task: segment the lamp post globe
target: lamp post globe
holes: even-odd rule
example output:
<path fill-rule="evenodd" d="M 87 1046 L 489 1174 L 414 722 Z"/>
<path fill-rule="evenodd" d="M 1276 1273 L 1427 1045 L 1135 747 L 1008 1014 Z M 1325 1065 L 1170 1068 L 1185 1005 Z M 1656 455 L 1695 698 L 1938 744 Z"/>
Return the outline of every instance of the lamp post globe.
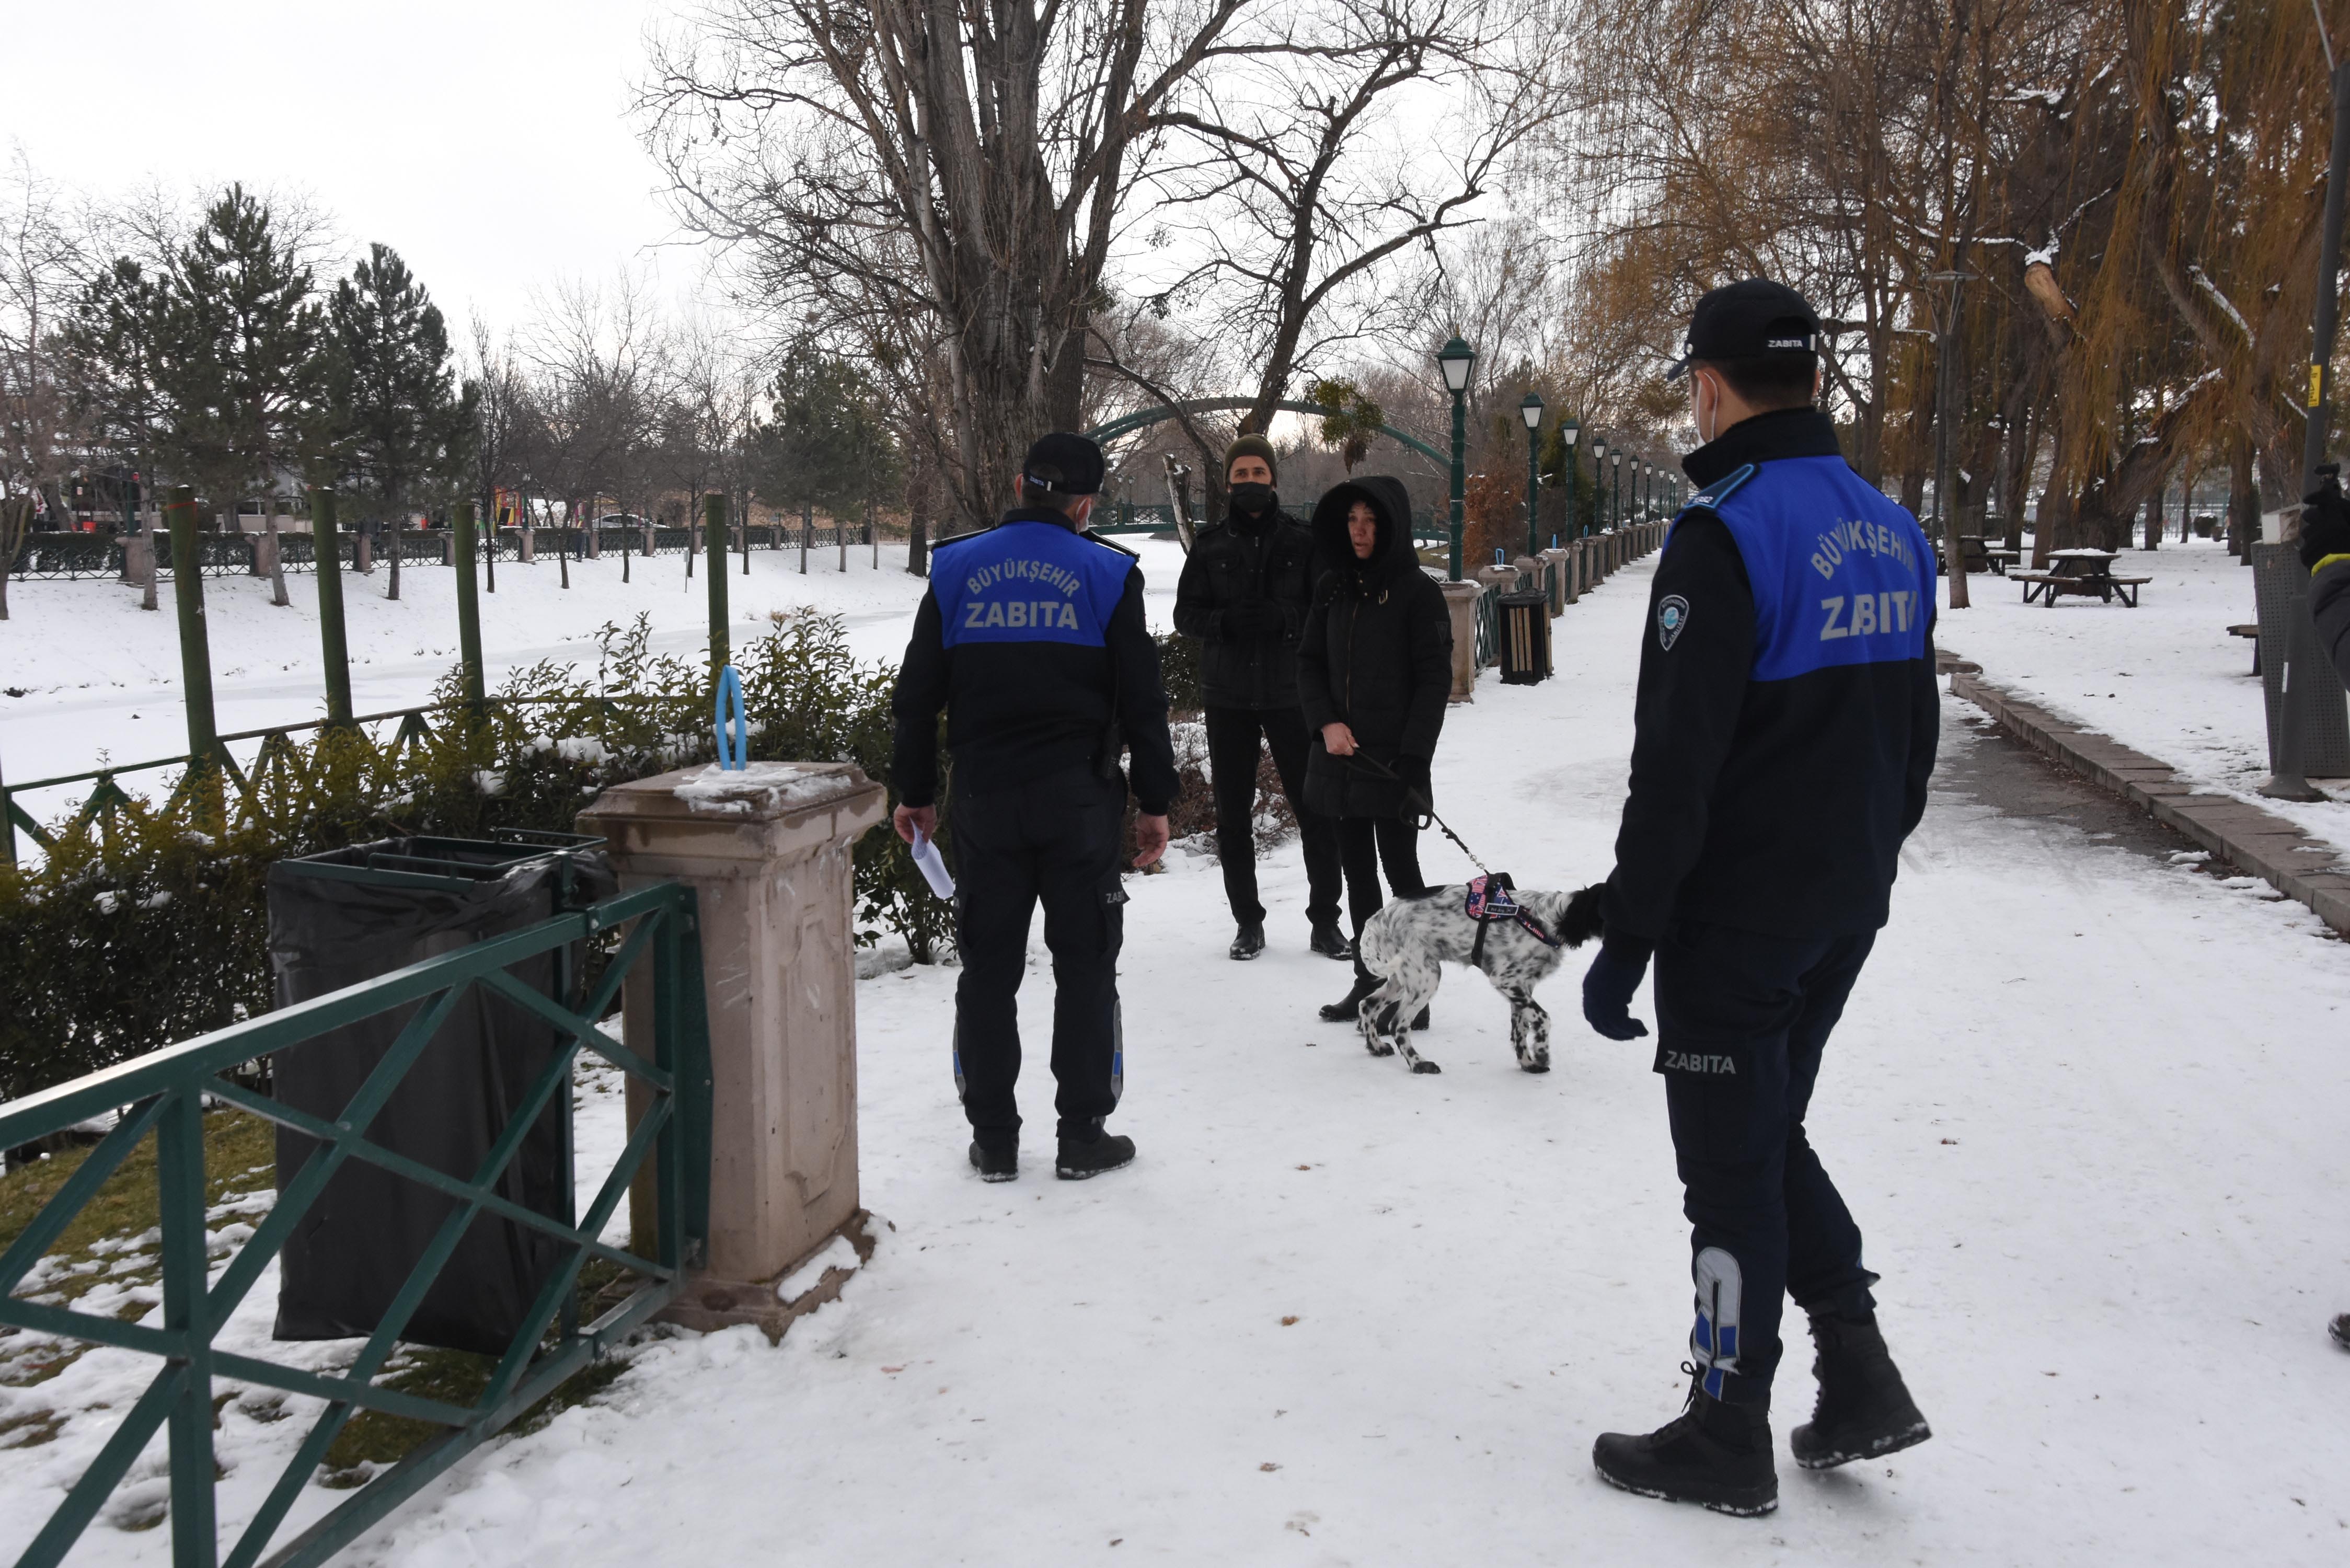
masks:
<path fill-rule="evenodd" d="M 1454 581 L 1461 580 L 1465 492 L 1466 394 L 1476 353 L 1463 339 L 1455 335 L 1437 353 L 1440 369 L 1452 401 L 1451 465 L 1449 577 Z"/>

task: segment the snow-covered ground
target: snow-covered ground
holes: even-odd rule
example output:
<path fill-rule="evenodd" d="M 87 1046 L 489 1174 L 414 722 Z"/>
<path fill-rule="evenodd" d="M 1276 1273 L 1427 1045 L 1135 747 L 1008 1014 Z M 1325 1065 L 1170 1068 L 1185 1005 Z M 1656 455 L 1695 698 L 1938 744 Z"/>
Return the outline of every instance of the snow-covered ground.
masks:
<path fill-rule="evenodd" d="M 1219 877 L 1204 860 L 1133 881 L 1123 971 L 1131 1168 L 1084 1185 L 1050 1179 L 1050 1079 L 1036 1048 L 1023 1087 L 1033 1134 L 1017 1184 L 983 1186 L 970 1173 L 947 1062 L 953 971 L 879 973 L 858 987 L 863 1199 L 887 1224 L 875 1260 L 775 1349 L 754 1331 L 651 1339 L 594 1402 L 468 1459 L 348 1555 L 400 1567 L 672 1563 L 1432 1564 L 2339 1563 L 2350 1550 L 2350 1363 L 2325 1342 L 2324 1318 L 2350 1306 L 2350 953 L 2299 907 L 2043 822 L 2002 816 L 1946 782 L 1904 858 L 1892 919 L 1835 1040 L 1814 1102 L 1814 1136 L 1868 1233 L 1887 1331 L 1937 1437 L 1887 1463 L 1812 1476 L 1783 1459 L 1781 1511 L 1742 1521 L 1614 1493 L 1589 1471 L 1596 1432 L 1653 1426 L 1679 1408 L 1690 1309 L 1686 1239 L 1650 1043 L 1611 1044 L 1580 1026 L 1572 971 L 1550 984 L 1556 1069 L 1539 1078 L 1515 1069 L 1501 1000 L 1454 971 L 1423 1044 L 1444 1074 L 1416 1078 L 1313 1016 L 1346 971 L 1305 951 L 1303 872 L 1292 844 L 1265 870 L 1272 948 L 1257 963 L 1232 965 Z M 1440 807 L 1471 843 L 1528 886 L 1575 886 L 1607 870 L 1623 783 L 1648 564 L 1638 565 L 1557 621 L 1560 680 L 1480 693 L 1450 715 L 1435 774 Z M 106 1432 L 100 1415 L 0 1464 L 0 1556 L 16 1551 Z M 244 1517 L 295 1433 L 244 1418 L 224 1416 L 224 1521 Z M 162 1563 L 170 1532 L 98 1526 L 76 1562 Z M 1807 1353 L 1795 1321 L 1775 1421 L 1781 1438 L 1809 1409 Z M 131 1359 L 99 1351 L 31 1396 L 81 1399 Z M 1034 1044 L 1048 1037 L 1051 974 L 1038 940 L 1022 1008 Z M 1956 706 L 1945 720 L 1951 753 L 1987 744 Z M 1432 876 L 1467 868 L 1433 834 L 1422 851 Z"/>
<path fill-rule="evenodd" d="M 2252 641 L 2229 635 L 2229 626 L 2254 622 L 2253 572 L 2228 555 L 2219 540 L 2122 552 L 2114 575 L 2150 576 L 2136 609 L 2082 597 L 2061 597 L 2054 608 L 2022 605 L 2021 586 L 1993 576 L 1970 576 L 1971 607 L 1952 613 L 1945 605 L 1936 630 L 1938 646 L 1981 664 L 1987 680 L 2169 764 L 2199 790 L 2233 795 L 2290 818 L 2305 831 L 2350 852 L 2350 802 L 2294 805 L 2272 801 L 2255 793 L 2270 772 L 2262 680 L 2251 674 Z"/>

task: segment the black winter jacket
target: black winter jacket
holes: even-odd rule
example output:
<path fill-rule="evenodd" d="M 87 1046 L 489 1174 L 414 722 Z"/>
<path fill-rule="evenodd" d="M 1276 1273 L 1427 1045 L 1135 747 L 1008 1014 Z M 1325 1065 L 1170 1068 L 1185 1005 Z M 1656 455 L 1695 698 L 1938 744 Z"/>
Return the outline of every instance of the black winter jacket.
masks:
<path fill-rule="evenodd" d="M 1827 415 L 1804 408 L 1766 413 L 1739 423 L 1683 460 L 1685 472 L 1704 489 L 1677 517 L 1655 573 L 1639 668 L 1630 788 L 1602 909 L 1609 948 L 1644 954 L 1676 918 L 1794 938 L 1868 932 L 1885 925 L 1900 844 L 1923 815 L 1939 735 L 1939 693 L 1930 639 L 1936 583 L 1932 552 L 1913 519 L 1850 472 Z"/>
<path fill-rule="evenodd" d="M 958 790 L 978 794 L 1014 789 L 1072 770 L 1106 765 L 1116 741 L 1127 748 L 1131 791 L 1145 814 L 1166 814 L 1178 789 L 1157 647 L 1146 626 L 1143 575 L 1128 551 L 1087 534 L 1075 534 L 1057 510 L 1015 508 L 995 527 L 940 543 L 895 689 L 892 779 L 901 805 L 935 805 L 939 789 L 938 715 L 944 709 Z M 1012 607 L 1033 618 L 1032 602 L 1066 581 L 1067 618 L 1033 619 L 1036 630 L 1012 631 L 1001 611 Z M 1097 576 L 1118 588 L 1106 617 L 1078 578 Z M 941 600 L 969 610 L 992 606 L 999 613 L 974 634 L 971 616 L 941 611 Z M 1048 524 L 1046 533 L 1013 525 Z"/>
<path fill-rule="evenodd" d="M 2336 559 L 2322 563 L 2312 577 L 2310 604 L 2320 646 L 2325 649 L 2337 674 L 2345 685 L 2350 685 L 2350 560 Z"/>
<path fill-rule="evenodd" d="M 1312 598 L 1314 539 L 1305 527 L 1280 511 L 1276 506 L 1258 519 L 1232 515 L 1199 535 L 1185 562 L 1177 590 L 1173 622 L 1179 634 L 1201 639 L 1201 693 L 1205 706 L 1253 710 L 1286 709 L 1297 706 L 1295 650 Z M 1265 607 L 1263 628 L 1247 636 L 1227 623 L 1227 613 L 1241 604 Z"/>
<path fill-rule="evenodd" d="M 1420 568 L 1410 540 L 1409 499 L 1400 482 L 1384 475 L 1339 484 L 1324 494 L 1313 514 L 1313 536 L 1325 562 L 1336 563 L 1319 581 L 1300 642 L 1297 668 L 1299 701 L 1312 734 L 1305 788 L 1307 806 L 1333 816 L 1408 816 L 1415 814 L 1399 784 L 1352 762 L 1328 754 L 1319 732 L 1331 722 L 1347 723 L 1361 751 L 1427 791 L 1427 769 L 1438 744 L 1451 683 L 1452 640 L 1448 609 L 1441 590 Z M 1370 559 L 1357 562 L 1347 535 L 1347 513 L 1357 499 L 1367 500 L 1379 516 L 1378 542 Z"/>

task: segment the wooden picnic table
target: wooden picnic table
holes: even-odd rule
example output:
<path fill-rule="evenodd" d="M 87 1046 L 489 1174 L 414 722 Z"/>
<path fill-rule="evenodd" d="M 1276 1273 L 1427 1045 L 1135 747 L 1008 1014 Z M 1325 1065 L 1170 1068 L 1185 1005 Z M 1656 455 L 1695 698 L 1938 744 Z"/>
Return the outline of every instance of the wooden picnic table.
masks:
<path fill-rule="evenodd" d="M 2074 548 L 2049 552 L 2047 572 L 2016 573 L 2014 578 L 2023 586 L 2023 602 L 2030 604 L 2037 597 L 2052 609 L 2059 595 L 2067 594 L 2096 597 L 2108 604 L 2118 597 L 2129 608 L 2137 607 L 2137 590 L 2152 579 L 2143 576 L 2114 576 L 2112 567 L 2119 553 L 2090 548 Z"/>

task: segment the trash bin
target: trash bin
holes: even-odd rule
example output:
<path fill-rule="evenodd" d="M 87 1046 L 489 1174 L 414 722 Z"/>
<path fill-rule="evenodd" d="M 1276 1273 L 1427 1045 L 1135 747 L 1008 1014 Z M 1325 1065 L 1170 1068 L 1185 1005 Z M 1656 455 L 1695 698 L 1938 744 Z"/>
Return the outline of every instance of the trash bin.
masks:
<path fill-rule="evenodd" d="M 1502 681 L 1505 684 L 1537 684 L 1551 673 L 1550 628 L 1547 596 L 1542 591 L 1510 592 L 1499 596 Z"/>
<path fill-rule="evenodd" d="M 277 1006 L 297 1003 L 546 919 L 618 890 L 598 838 L 509 831 L 492 841 L 421 836 L 382 840 L 275 864 L 267 876 L 268 936 Z M 372 1333 L 457 1201 L 356 1157 L 346 1159 L 283 1246 L 276 1339 L 357 1338 Z M 369 1126 L 369 1142 L 458 1178 L 470 1180 L 560 1044 L 556 1029 L 517 1003 L 476 986 L 468 990 Z M 489 1354 L 504 1352 L 566 1250 L 545 1233 L 497 1216 L 477 1214 L 400 1336 L 411 1343 Z M 283 1104 L 327 1120 L 338 1119 L 416 1012 L 412 1005 L 344 1026 L 273 1059 L 273 1093 Z M 572 1215 L 568 1085 L 554 1096 L 505 1168 L 497 1189 L 511 1201 L 567 1222 Z M 550 996 L 560 976 L 578 974 L 578 952 L 558 969 L 555 951 L 513 965 L 507 973 Z M 281 1191 L 318 1143 L 280 1127 L 276 1154 Z"/>

